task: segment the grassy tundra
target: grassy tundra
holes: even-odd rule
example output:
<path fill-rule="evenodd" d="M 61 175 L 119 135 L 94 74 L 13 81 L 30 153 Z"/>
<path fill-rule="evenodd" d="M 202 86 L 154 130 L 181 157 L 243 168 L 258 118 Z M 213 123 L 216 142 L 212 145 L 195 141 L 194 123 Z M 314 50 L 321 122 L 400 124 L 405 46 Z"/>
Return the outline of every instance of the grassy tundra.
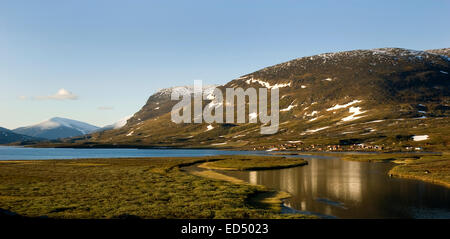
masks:
<path fill-rule="evenodd" d="M 203 163 L 200 167 L 208 169 L 229 170 L 253 170 L 276 169 L 292 167 L 301 166 L 308 164 L 306 160 L 298 158 L 292 158 L 269 156 L 237 156 L 222 160 Z"/>
<path fill-rule="evenodd" d="M 261 186 L 253 186 L 242 183 L 233 183 L 226 180 L 218 180 L 213 177 L 203 177 L 194 175 L 181 171 L 180 167 L 196 163 L 233 158 L 235 156 L 216 156 L 212 157 L 186 158 L 107 159 L 50 160 L 34 161 L 0 161 L 0 208 L 20 215 L 32 217 L 69 218 L 125 218 L 129 217 L 152 218 L 302 218 L 307 216 L 297 214 L 285 215 L 280 214 L 280 194 L 266 189 Z"/>

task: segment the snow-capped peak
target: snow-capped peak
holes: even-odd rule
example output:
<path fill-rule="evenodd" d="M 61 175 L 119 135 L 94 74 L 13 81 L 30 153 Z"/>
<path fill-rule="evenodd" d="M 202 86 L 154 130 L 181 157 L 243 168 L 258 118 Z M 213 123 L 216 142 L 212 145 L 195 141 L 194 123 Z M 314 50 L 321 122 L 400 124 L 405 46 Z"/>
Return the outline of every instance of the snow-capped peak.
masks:
<path fill-rule="evenodd" d="M 84 134 L 92 132 L 98 129 L 98 127 L 82 122 L 70 119 L 58 117 L 55 117 L 48 120 L 32 126 L 27 127 L 30 128 L 38 128 L 42 130 L 44 130 L 56 128 L 62 126 L 75 129 L 80 131 Z"/>
<path fill-rule="evenodd" d="M 193 94 L 194 90 L 194 86 L 192 85 L 188 85 L 190 86 L 180 86 L 163 89 L 159 90 L 157 93 L 161 94 L 165 94 L 169 95 L 173 92 L 177 92 L 180 95 Z M 203 88 L 203 94 L 207 95 L 211 95 L 216 87 L 220 86 L 218 85 L 204 85 Z"/>

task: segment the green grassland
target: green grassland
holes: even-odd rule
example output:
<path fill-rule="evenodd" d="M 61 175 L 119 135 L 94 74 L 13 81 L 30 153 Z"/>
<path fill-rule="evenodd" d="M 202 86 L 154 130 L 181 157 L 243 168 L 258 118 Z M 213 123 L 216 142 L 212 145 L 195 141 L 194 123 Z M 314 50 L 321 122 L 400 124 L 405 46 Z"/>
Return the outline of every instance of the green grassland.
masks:
<path fill-rule="evenodd" d="M 211 162 L 204 163 L 199 167 L 211 169 L 230 170 L 251 170 L 274 169 L 292 167 L 305 165 L 308 163 L 304 159 L 298 158 L 275 157 L 273 156 L 240 156 L 223 160 Z"/>
<path fill-rule="evenodd" d="M 205 162 L 229 158 L 232 156 L 217 156 L 213 157 L 187 158 L 106 159 L 51 160 L 35 161 L 0 161 L 0 208 L 10 212 L 29 217 L 72 218 L 131 218 L 135 217 L 144 218 L 302 218 L 309 217 L 299 214 L 292 214 L 288 215 L 280 214 L 280 197 L 274 197 L 275 192 L 266 189 L 261 186 L 233 183 L 225 180 L 196 176 L 180 170 L 180 167 Z"/>
<path fill-rule="evenodd" d="M 405 163 L 418 160 L 425 156 L 435 156 L 440 157 L 443 155 L 439 153 L 434 154 L 430 154 L 410 153 L 390 153 L 368 154 L 352 154 L 350 153 L 340 157 L 344 160 L 364 162 L 390 162 Z"/>
<path fill-rule="evenodd" d="M 407 178 L 417 179 L 450 187 L 450 156 L 447 152 L 442 155 L 424 155 L 417 159 L 406 159 L 400 164 L 389 171 L 389 174 L 396 176 Z"/>

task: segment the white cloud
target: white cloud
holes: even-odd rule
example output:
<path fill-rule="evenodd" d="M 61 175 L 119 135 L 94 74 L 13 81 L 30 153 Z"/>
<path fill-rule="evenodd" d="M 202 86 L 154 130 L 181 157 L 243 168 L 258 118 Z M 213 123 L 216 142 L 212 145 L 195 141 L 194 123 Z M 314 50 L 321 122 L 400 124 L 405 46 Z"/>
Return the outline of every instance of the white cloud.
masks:
<path fill-rule="evenodd" d="M 22 95 L 17 98 L 20 100 L 27 100 L 28 98 L 29 97 L 25 96 Z"/>
<path fill-rule="evenodd" d="M 40 96 L 34 97 L 35 99 L 42 100 L 74 100 L 78 99 L 78 96 L 67 90 L 63 88 L 60 88 L 57 93 L 53 95 L 47 96 Z"/>
<path fill-rule="evenodd" d="M 100 106 L 96 108 L 99 110 L 112 110 L 115 108 L 111 106 Z"/>

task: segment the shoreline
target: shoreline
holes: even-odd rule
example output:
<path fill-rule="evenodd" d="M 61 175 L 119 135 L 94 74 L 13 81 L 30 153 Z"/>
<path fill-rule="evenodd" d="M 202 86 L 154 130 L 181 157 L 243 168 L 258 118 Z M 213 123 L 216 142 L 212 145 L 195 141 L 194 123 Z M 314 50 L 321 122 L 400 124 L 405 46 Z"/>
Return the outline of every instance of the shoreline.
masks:
<path fill-rule="evenodd" d="M 450 154 L 447 152 L 430 152 L 410 153 L 399 152 L 395 153 L 371 154 L 357 154 L 335 155 L 329 154 L 327 155 L 337 157 L 341 160 L 345 160 L 358 162 L 379 163 L 392 163 L 396 164 L 387 172 L 387 176 L 408 179 L 412 179 L 431 184 L 443 186 L 450 189 Z"/>
<path fill-rule="evenodd" d="M 406 173 L 397 172 L 398 168 L 396 168 L 402 165 L 396 165 L 398 166 L 394 166 L 388 173 L 394 177 L 402 178 L 405 179 L 409 179 L 418 180 L 423 182 L 430 183 L 435 185 L 439 185 L 445 187 L 450 188 L 450 183 L 448 182 L 436 179 L 426 178 L 427 177 L 413 175 Z"/>
<path fill-rule="evenodd" d="M 66 145 L 62 146 L 48 145 L 24 145 L 0 144 L 0 147 L 8 147 L 31 148 L 38 148 L 47 149 L 51 148 L 58 149 L 122 149 L 158 149 L 162 150 L 166 149 L 171 150 L 207 150 L 230 151 L 260 152 L 262 152 L 273 155 L 285 156 L 306 155 L 313 155 L 332 156 L 350 154 L 364 154 L 368 155 L 375 154 L 394 154 L 398 153 L 405 154 L 435 154 L 442 153 L 439 151 L 362 151 L 364 150 L 356 151 L 306 151 L 284 150 L 276 151 L 260 150 L 242 149 L 230 147 L 231 148 L 221 147 L 189 147 L 167 146 L 153 146 L 131 145 L 112 145 L 108 144 L 102 145 L 94 145 L 90 146 L 80 145 Z"/>
<path fill-rule="evenodd" d="M 206 162 L 199 165 L 198 167 L 211 170 L 215 170 L 234 171 L 248 171 L 267 170 L 272 170 L 289 168 L 303 166 L 308 165 L 308 163 L 306 160 L 305 162 L 294 164 L 281 166 L 263 167 L 255 167 L 242 169 L 232 168 L 226 168 L 214 166 L 213 166 L 210 164 L 214 162 Z"/>
<path fill-rule="evenodd" d="M 128 144 L 81 144 L 59 143 L 50 143 L 22 144 L 13 144 L 4 144 L 0 146 L 22 147 L 29 148 L 63 148 L 86 149 L 115 149 L 113 148 L 122 149 L 170 149 L 174 150 L 178 149 L 189 150 L 198 150 L 202 149 L 209 150 L 247 151 L 264 152 L 277 154 L 278 153 L 284 154 L 285 153 L 293 153 L 295 154 L 299 152 L 306 154 L 335 154 L 358 153 L 366 153 L 370 154 L 383 153 L 436 153 L 440 151 L 411 151 L 407 150 L 403 151 L 399 150 L 353 150 L 331 151 L 321 150 L 323 151 L 308 151 L 286 150 L 279 150 L 275 151 L 265 150 L 255 150 L 250 147 L 245 149 L 230 146 L 230 147 L 198 146 L 184 146 L 180 145 L 176 146 L 168 145 L 167 146 L 161 145 L 150 145 Z"/>
<path fill-rule="evenodd" d="M 315 151 L 280 151 L 276 152 L 258 151 L 253 151 L 234 149 L 228 151 L 242 151 L 260 153 L 266 153 L 267 155 L 280 156 L 311 155 L 325 156 L 332 157 L 336 157 L 342 160 L 346 160 L 364 162 L 394 162 L 399 161 L 394 157 L 397 155 L 414 156 L 420 155 L 427 156 L 440 155 L 444 156 L 447 153 L 433 152 L 403 152 L 399 151 L 393 152 L 373 152 L 359 151 L 337 152 L 329 152 L 325 151 L 321 152 Z M 443 180 L 434 178 L 430 178 L 430 175 L 424 174 L 423 175 L 417 174 L 411 174 L 415 171 L 410 172 L 406 171 L 407 167 L 405 162 L 400 161 L 398 165 L 395 166 L 386 174 L 407 179 L 414 179 L 423 181 L 429 183 L 441 185 L 446 187 L 450 187 L 450 180 Z M 102 147 L 73 147 L 73 145 L 70 147 L 59 147 L 57 148 L 92 149 L 112 149 L 116 148 L 131 149 L 158 149 L 165 150 L 163 149 L 172 150 L 209 150 L 226 151 L 229 149 L 221 148 L 195 148 L 165 147 L 147 147 L 143 148 L 129 147 L 116 147 L 118 146 L 104 148 Z M 389 159 L 382 159 L 368 160 L 363 158 L 351 159 L 352 156 L 360 156 L 369 158 L 375 156 L 388 156 L 393 154 L 393 157 Z M 279 169 L 286 168 L 286 166 L 282 166 L 277 168 L 268 168 L 264 167 L 258 168 L 251 168 L 247 170 Z M 17 145 L 13 146 L 2 145 L 1 147 L 22 147 L 29 148 L 26 146 L 21 146 Z M 224 169 L 222 168 L 214 168 L 207 164 L 204 164 L 203 167 L 209 167 L 209 169 Z M 297 165 L 287 166 L 288 167 L 302 166 L 302 164 Z M 137 158 L 145 158 L 148 156 L 143 156 L 141 157 L 134 157 Z M 87 159 L 85 158 L 72 158 L 75 159 Z M 13 160 L 0 160 L 3 161 L 15 161 Z M 41 147 L 30 147 L 33 148 L 43 148 Z M 189 158 L 193 156 L 185 156 Z M 122 157 L 126 159 L 130 157 Z M 164 159 L 164 156 L 159 157 Z M 48 159 L 51 160 L 58 160 L 56 159 Z M 403 172 L 399 169 L 405 170 Z M 66 158 L 61 160 L 67 160 Z M 35 161 L 34 159 L 29 161 Z"/>

